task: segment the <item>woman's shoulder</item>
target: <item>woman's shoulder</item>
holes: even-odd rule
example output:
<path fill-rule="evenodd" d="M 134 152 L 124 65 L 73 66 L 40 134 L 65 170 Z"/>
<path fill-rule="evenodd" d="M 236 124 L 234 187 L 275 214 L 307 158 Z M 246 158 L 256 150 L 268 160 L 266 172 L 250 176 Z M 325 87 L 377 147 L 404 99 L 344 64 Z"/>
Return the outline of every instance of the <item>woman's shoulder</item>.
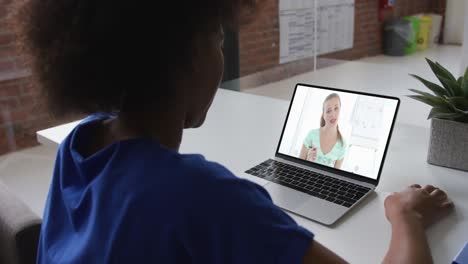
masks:
<path fill-rule="evenodd" d="M 318 129 L 313 129 L 309 132 L 309 136 L 311 139 L 318 140 L 320 137 L 320 128 L 316 128 Z"/>
<path fill-rule="evenodd" d="M 257 188 L 250 182 L 236 176 L 226 168 L 220 164 L 206 160 L 202 155 L 195 154 L 185 155 L 181 154 L 171 159 L 161 163 L 156 161 L 160 165 L 154 167 L 150 170 L 141 170 L 135 173 L 145 173 L 144 180 L 134 184 L 139 186 L 141 196 L 148 201 L 171 200 L 174 206 L 183 210 L 191 206 L 197 205 L 199 210 L 207 210 L 213 205 L 213 201 L 217 201 L 226 205 L 230 205 L 237 200 L 243 195 L 250 193 Z"/>
<path fill-rule="evenodd" d="M 206 160 L 203 156 L 198 155 L 196 156 L 187 156 L 183 157 L 185 163 L 184 168 L 186 175 L 190 175 L 186 180 L 191 183 L 187 192 L 194 192 L 194 195 L 211 196 L 219 196 L 232 197 L 242 193 L 247 194 L 249 190 L 256 189 L 258 185 L 237 176 L 228 169 L 219 163 Z"/>
<path fill-rule="evenodd" d="M 319 134 L 320 129 L 311 129 L 307 134 L 307 135 L 304 140 L 304 144 L 309 148 L 311 147 L 311 141 L 317 142 L 319 139 Z"/>
<path fill-rule="evenodd" d="M 318 136 L 320 135 L 320 128 L 316 128 L 318 129 L 311 129 L 308 133 L 307 135 L 309 136 L 307 137 Z"/>
<path fill-rule="evenodd" d="M 222 208 L 231 208 L 236 207 L 240 209 L 247 206 L 250 203 L 255 201 L 250 198 L 263 196 L 269 200 L 269 195 L 261 186 L 235 175 L 221 164 L 207 160 L 201 155 L 181 155 L 179 171 L 177 173 L 179 180 L 174 180 L 179 189 L 173 193 L 178 197 L 185 197 L 184 201 L 190 201 L 190 203 L 185 203 L 180 204 L 181 208 L 195 204 L 199 205 L 198 210 L 207 212 L 211 210 L 219 211 L 225 210 Z"/>
<path fill-rule="evenodd" d="M 193 175 L 204 175 L 204 179 L 209 180 L 217 180 L 229 178 L 237 178 L 232 172 L 222 165 L 216 162 L 206 160 L 204 156 L 197 154 L 191 154 L 189 155 L 181 155 L 178 162 L 181 169 Z"/>
<path fill-rule="evenodd" d="M 167 167 L 162 169 L 161 171 L 165 171 L 169 180 L 174 182 L 177 184 L 183 184 L 191 189 L 206 186 L 216 186 L 228 182 L 234 182 L 240 179 L 232 173 L 229 169 L 219 163 L 207 160 L 203 155 L 197 154 L 178 154 L 172 157 L 172 160 L 166 163 Z"/>
<path fill-rule="evenodd" d="M 173 180 L 183 180 L 187 182 L 197 181 L 213 180 L 227 178 L 236 178 L 231 171 L 230 171 L 222 165 L 218 163 L 206 160 L 204 156 L 199 154 L 180 154 L 175 152 L 174 151 L 160 160 L 155 160 L 153 157 L 153 164 L 160 164 L 154 169 L 158 170 L 154 172 L 169 174 Z"/>

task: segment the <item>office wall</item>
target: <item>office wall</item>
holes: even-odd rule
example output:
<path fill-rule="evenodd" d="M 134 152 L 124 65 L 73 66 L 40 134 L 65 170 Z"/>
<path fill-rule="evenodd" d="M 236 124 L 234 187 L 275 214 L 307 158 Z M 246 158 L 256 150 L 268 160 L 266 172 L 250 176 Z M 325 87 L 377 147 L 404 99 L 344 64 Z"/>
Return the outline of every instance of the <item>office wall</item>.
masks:
<path fill-rule="evenodd" d="M 37 145 L 35 134 L 36 130 L 43 129 L 56 123 L 53 120 L 49 115 L 42 104 L 38 95 L 38 91 L 32 87 L 30 79 L 26 77 L 16 77 L 0 81 L 0 155 L 5 153 L 32 146 Z"/>
<path fill-rule="evenodd" d="M 468 4 L 465 4 L 464 7 L 463 24 L 463 38 L 462 55 L 460 69 L 459 75 L 463 75 L 468 66 L 468 17 L 465 15 L 468 14 Z"/>
<path fill-rule="evenodd" d="M 467 5 L 465 0 L 447 0 L 446 17 L 445 25 L 444 30 L 444 43 L 449 44 L 462 44 L 463 40 L 463 26 L 464 22 L 465 6 Z"/>
<path fill-rule="evenodd" d="M 260 10 L 259 15 L 255 18 L 251 24 L 243 25 L 240 30 L 240 69 L 241 77 L 266 70 L 276 69 L 272 78 L 280 79 L 290 75 L 312 70 L 313 64 L 311 59 L 307 59 L 286 64 L 279 65 L 279 32 L 278 9 L 278 0 L 267 0 Z M 323 56 L 324 57 L 343 60 L 352 60 L 364 57 L 377 55 L 382 53 L 382 24 L 378 20 L 378 0 L 355 0 L 355 27 L 354 44 L 354 48 Z M 433 12 L 444 15 L 445 11 L 446 0 L 395 0 L 394 16 L 402 16 L 426 12 Z M 391 17 L 392 14 L 387 13 L 385 17 Z"/>
<path fill-rule="evenodd" d="M 24 65 L 24 60 L 14 48 L 14 36 L 6 21 L 8 10 L 8 6 L 11 0 L 0 0 L 0 155 L 9 152 L 37 144 L 35 133 L 36 131 L 53 125 L 59 122 L 51 117 L 47 112 L 39 95 L 39 91 L 33 87 L 29 72 Z"/>
<path fill-rule="evenodd" d="M 59 122 L 48 115 L 39 96 L 39 92 L 31 85 L 28 70 L 24 68 L 21 57 L 13 48 L 14 37 L 6 22 L 7 10 L 10 0 L 0 0 L 0 154 L 36 144 L 35 131 L 50 126 Z M 311 58 L 283 65 L 278 65 L 279 47 L 278 0 L 265 0 L 259 14 L 253 20 L 251 24 L 241 26 L 239 34 L 240 58 L 240 70 L 241 76 L 270 69 L 275 69 L 273 79 L 281 79 L 288 75 L 292 75 L 311 70 L 313 64 Z M 355 36 L 353 49 L 326 56 L 342 59 L 352 59 L 379 54 L 381 50 L 380 45 L 380 32 L 381 26 L 377 19 L 377 0 L 356 0 Z M 446 0 L 396 0 L 396 13 L 404 15 L 426 11 L 438 8 L 443 10 Z"/>

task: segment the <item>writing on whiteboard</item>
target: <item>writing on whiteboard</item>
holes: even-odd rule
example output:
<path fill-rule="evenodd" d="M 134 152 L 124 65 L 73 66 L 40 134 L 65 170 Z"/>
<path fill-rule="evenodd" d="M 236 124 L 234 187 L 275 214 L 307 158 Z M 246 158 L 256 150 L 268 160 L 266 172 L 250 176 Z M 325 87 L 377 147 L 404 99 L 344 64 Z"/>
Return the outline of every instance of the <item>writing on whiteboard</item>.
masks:
<path fill-rule="evenodd" d="M 352 48 L 354 36 L 354 0 L 280 0 L 279 11 L 280 33 L 280 63 L 284 63 L 305 58 L 337 51 Z"/>

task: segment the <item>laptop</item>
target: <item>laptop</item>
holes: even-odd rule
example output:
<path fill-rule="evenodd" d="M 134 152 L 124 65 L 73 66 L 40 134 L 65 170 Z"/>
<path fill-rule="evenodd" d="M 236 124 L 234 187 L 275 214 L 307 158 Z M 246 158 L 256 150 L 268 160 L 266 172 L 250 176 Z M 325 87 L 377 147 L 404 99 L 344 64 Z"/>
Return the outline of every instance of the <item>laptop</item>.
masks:
<path fill-rule="evenodd" d="M 400 102 L 399 98 L 386 96 L 297 83 L 274 158 L 269 159 L 245 171 L 250 177 L 260 178 L 266 181 L 264 187 L 269 193 L 274 203 L 285 210 L 326 225 L 332 225 L 339 219 L 364 199 L 375 189 L 379 182 Z"/>

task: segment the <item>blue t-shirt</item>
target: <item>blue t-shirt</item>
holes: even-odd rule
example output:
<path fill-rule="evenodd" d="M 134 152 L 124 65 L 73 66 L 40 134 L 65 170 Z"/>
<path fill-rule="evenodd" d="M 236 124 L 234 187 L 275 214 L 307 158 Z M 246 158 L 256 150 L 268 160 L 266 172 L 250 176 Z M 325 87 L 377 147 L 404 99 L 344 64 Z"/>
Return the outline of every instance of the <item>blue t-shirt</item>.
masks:
<path fill-rule="evenodd" d="M 274 205 L 265 189 L 249 181 L 238 178 L 221 165 L 207 161 L 200 155 L 183 155 L 168 149 L 148 138 L 131 139 L 117 142 L 88 157 L 83 156 L 97 126 L 102 120 L 111 117 L 104 115 L 94 115 L 82 122 L 64 141 L 59 148 L 52 181 L 44 214 L 38 253 L 38 263 L 240 263 L 300 263 L 313 238 L 313 234 L 296 224 L 294 220 Z"/>

